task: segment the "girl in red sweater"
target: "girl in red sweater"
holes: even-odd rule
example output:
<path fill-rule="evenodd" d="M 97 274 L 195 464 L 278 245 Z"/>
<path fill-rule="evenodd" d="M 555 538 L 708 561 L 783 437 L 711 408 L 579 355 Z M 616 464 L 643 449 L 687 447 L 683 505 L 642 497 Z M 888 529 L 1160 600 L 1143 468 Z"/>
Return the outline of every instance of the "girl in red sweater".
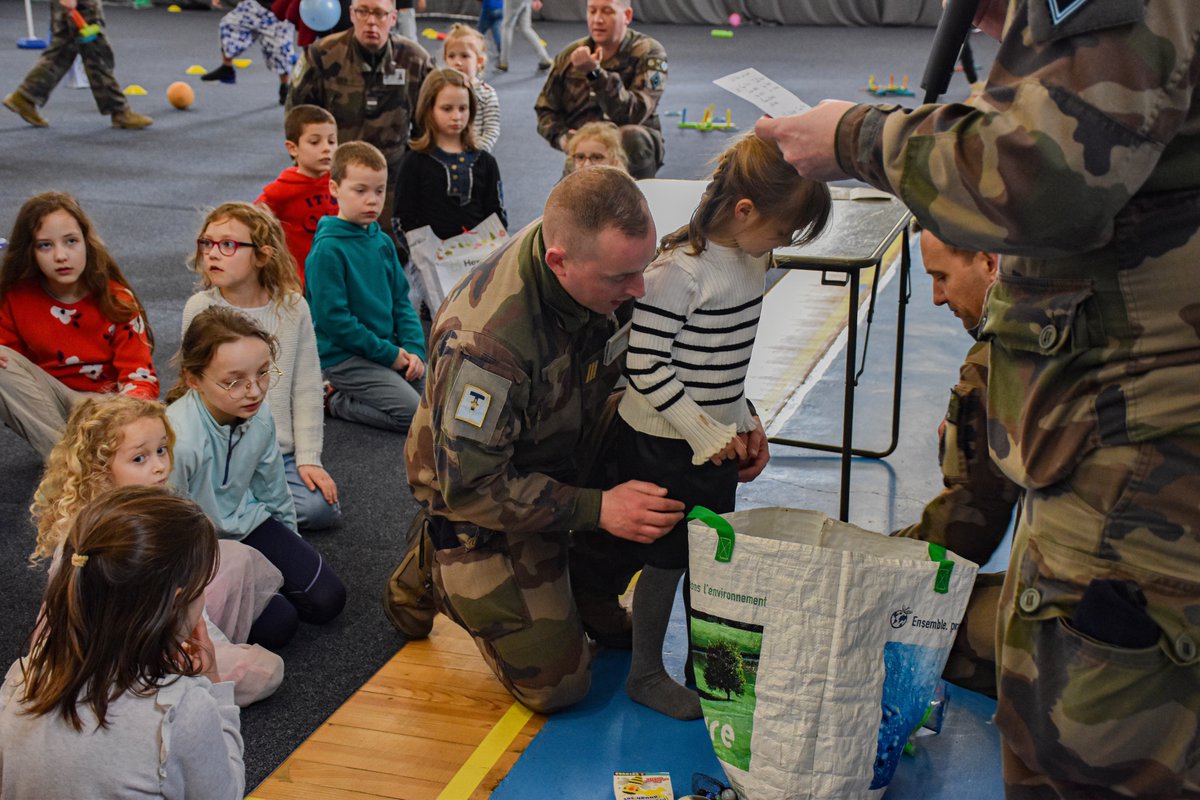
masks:
<path fill-rule="evenodd" d="M 29 442 L 45 460 L 61 435 L 72 406 L 86 395 L 118 392 L 150 400 L 158 399 L 159 387 L 152 361 L 152 339 L 143 308 L 76 200 L 66 193 L 46 192 L 28 199 L 18 213 L 0 271 L 0 420 Z"/>

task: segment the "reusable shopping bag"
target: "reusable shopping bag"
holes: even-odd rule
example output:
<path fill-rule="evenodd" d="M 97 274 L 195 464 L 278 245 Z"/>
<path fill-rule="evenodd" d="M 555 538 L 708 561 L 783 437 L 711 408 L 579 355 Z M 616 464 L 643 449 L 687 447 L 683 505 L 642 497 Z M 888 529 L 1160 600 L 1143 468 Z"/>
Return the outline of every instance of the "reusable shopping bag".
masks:
<path fill-rule="evenodd" d="M 415 266 L 420 282 L 420 287 L 430 311 L 436 311 L 444 300 L 447 292 L 465 275 L 508 240 L 507 233 L 496 214 L 492 214 L 472 230 L 446 240 L 439 239 L 428 225 L 405 233 L 411 260 Z"/>
<path fill-rule="evenodd" d="M 911 539 L 886 537 L 830 518 L 820 512 L 785 508 L 762 508 L 719 515 L 698 507 L 689 524 L 691 617 L 690 628 L 696 681 L 714 750 L 742 800 L 792 800 L 877 797 L 886 790 L 910 733 L 920 724 L 934 692 L 967 603 L 978 566 L 939 547 Z"/>

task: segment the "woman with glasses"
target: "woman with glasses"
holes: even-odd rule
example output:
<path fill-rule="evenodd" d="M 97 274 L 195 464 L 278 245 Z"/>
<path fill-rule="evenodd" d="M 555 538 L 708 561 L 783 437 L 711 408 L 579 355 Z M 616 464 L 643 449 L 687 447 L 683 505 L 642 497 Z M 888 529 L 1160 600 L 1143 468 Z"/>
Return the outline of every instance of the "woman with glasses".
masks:
<path fill-rule="evenodd" d="M 279 350 L 275 339 L 247 316 L 231 308 L 215 306 L 198 313 L 184 333 L 179 357 L 180 379 L 168 395 L 168 417 L 177 437 L 170 483 L 189 496 L 210 516 L 222 538 L 235 539 L 260 551 L 283 575 L 282 595 L 291 603 L 292 616 L 280 613 L 279 626 L 295 625 L 295 619 L 320 625 L 338 616 L 345 604 L 345 587 L 321 555 L 297 534 L 295 505 L 289 490 L 271 413 L 266 400 L 267 392 L 285 376 L 275 363 Z M 272 622 L 263 618 L 273 609 L 270 605 L 255 622 L 265 630 Z"/>
<path fill-rule="evenodd" d="M 591 122 L 585 124 L 571 135 L 566 147 L 568 172 L 586 167 L 602 165 L 616 167 L 628 172 L 628 159 L 623 146 L 619 128 L 612 122 Z"/>
<path fill-rule="evenodd" d="M 324 391 L 312 319 L 279 223 L 268 209 L 242 202 L 230 202 L 213 209 L 205 219 L 190 266 L 200 275 L 203 288 L 190 298 L 184 308 L 182 330 L 186 331 L 193 318 L 211 305 L 237 309 L 275 337 L 279 350 L 276 363 L 284 375 L 267 393 L 300 530 L 319 530 L 332 526 L 340 516 L 337 485 L 322 465 L 324 410 Z"/>

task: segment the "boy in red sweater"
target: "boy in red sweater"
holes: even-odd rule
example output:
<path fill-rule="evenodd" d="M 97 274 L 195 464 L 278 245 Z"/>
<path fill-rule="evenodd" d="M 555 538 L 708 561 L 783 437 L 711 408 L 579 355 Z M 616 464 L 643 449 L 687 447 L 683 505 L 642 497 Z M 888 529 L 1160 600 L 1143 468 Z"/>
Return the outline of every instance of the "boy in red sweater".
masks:
<path fill-rule="evenodd" d="M 289 251 L 294 258 L 302 288 L 305 281 L 305 264 L 320 217 L 338 214 L 337 203 L 329 191 L 331 158 L 338 143 L 336 120 L 327 110 L 313 105 L 297 105 L 285 117 L 286 149 L 297 165 L 285 169 L 276 180 L 266 186 L 256 203 L 270 208 L 282 225 Z"/>

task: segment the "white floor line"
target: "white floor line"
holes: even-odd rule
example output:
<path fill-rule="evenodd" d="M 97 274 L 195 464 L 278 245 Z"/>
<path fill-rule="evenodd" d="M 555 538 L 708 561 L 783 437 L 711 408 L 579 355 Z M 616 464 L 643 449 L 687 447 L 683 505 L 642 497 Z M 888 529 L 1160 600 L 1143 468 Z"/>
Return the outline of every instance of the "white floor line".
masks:
<path fill-rule="evenodd" d="M 800 408 L 808 393 L 822 378 L 830 366 L 845 349 L 848 337 L 848 324 L 842 328 L 835 340 L 808 375 L 797 387 L 771 418 L 766 426 L 768 436 L 776 436 Z M 885 269 L 876 289 L 877 303 L 878 308 L 878 296 L 886 289 L 893 277 L 901 269 L 899 262 L 901 254 L 897 251 L 896 262 Z M 858 316 L 860 341 L 864 332 L 864 322 L 870 306 L 869 301 L 860 303 Z"/>

